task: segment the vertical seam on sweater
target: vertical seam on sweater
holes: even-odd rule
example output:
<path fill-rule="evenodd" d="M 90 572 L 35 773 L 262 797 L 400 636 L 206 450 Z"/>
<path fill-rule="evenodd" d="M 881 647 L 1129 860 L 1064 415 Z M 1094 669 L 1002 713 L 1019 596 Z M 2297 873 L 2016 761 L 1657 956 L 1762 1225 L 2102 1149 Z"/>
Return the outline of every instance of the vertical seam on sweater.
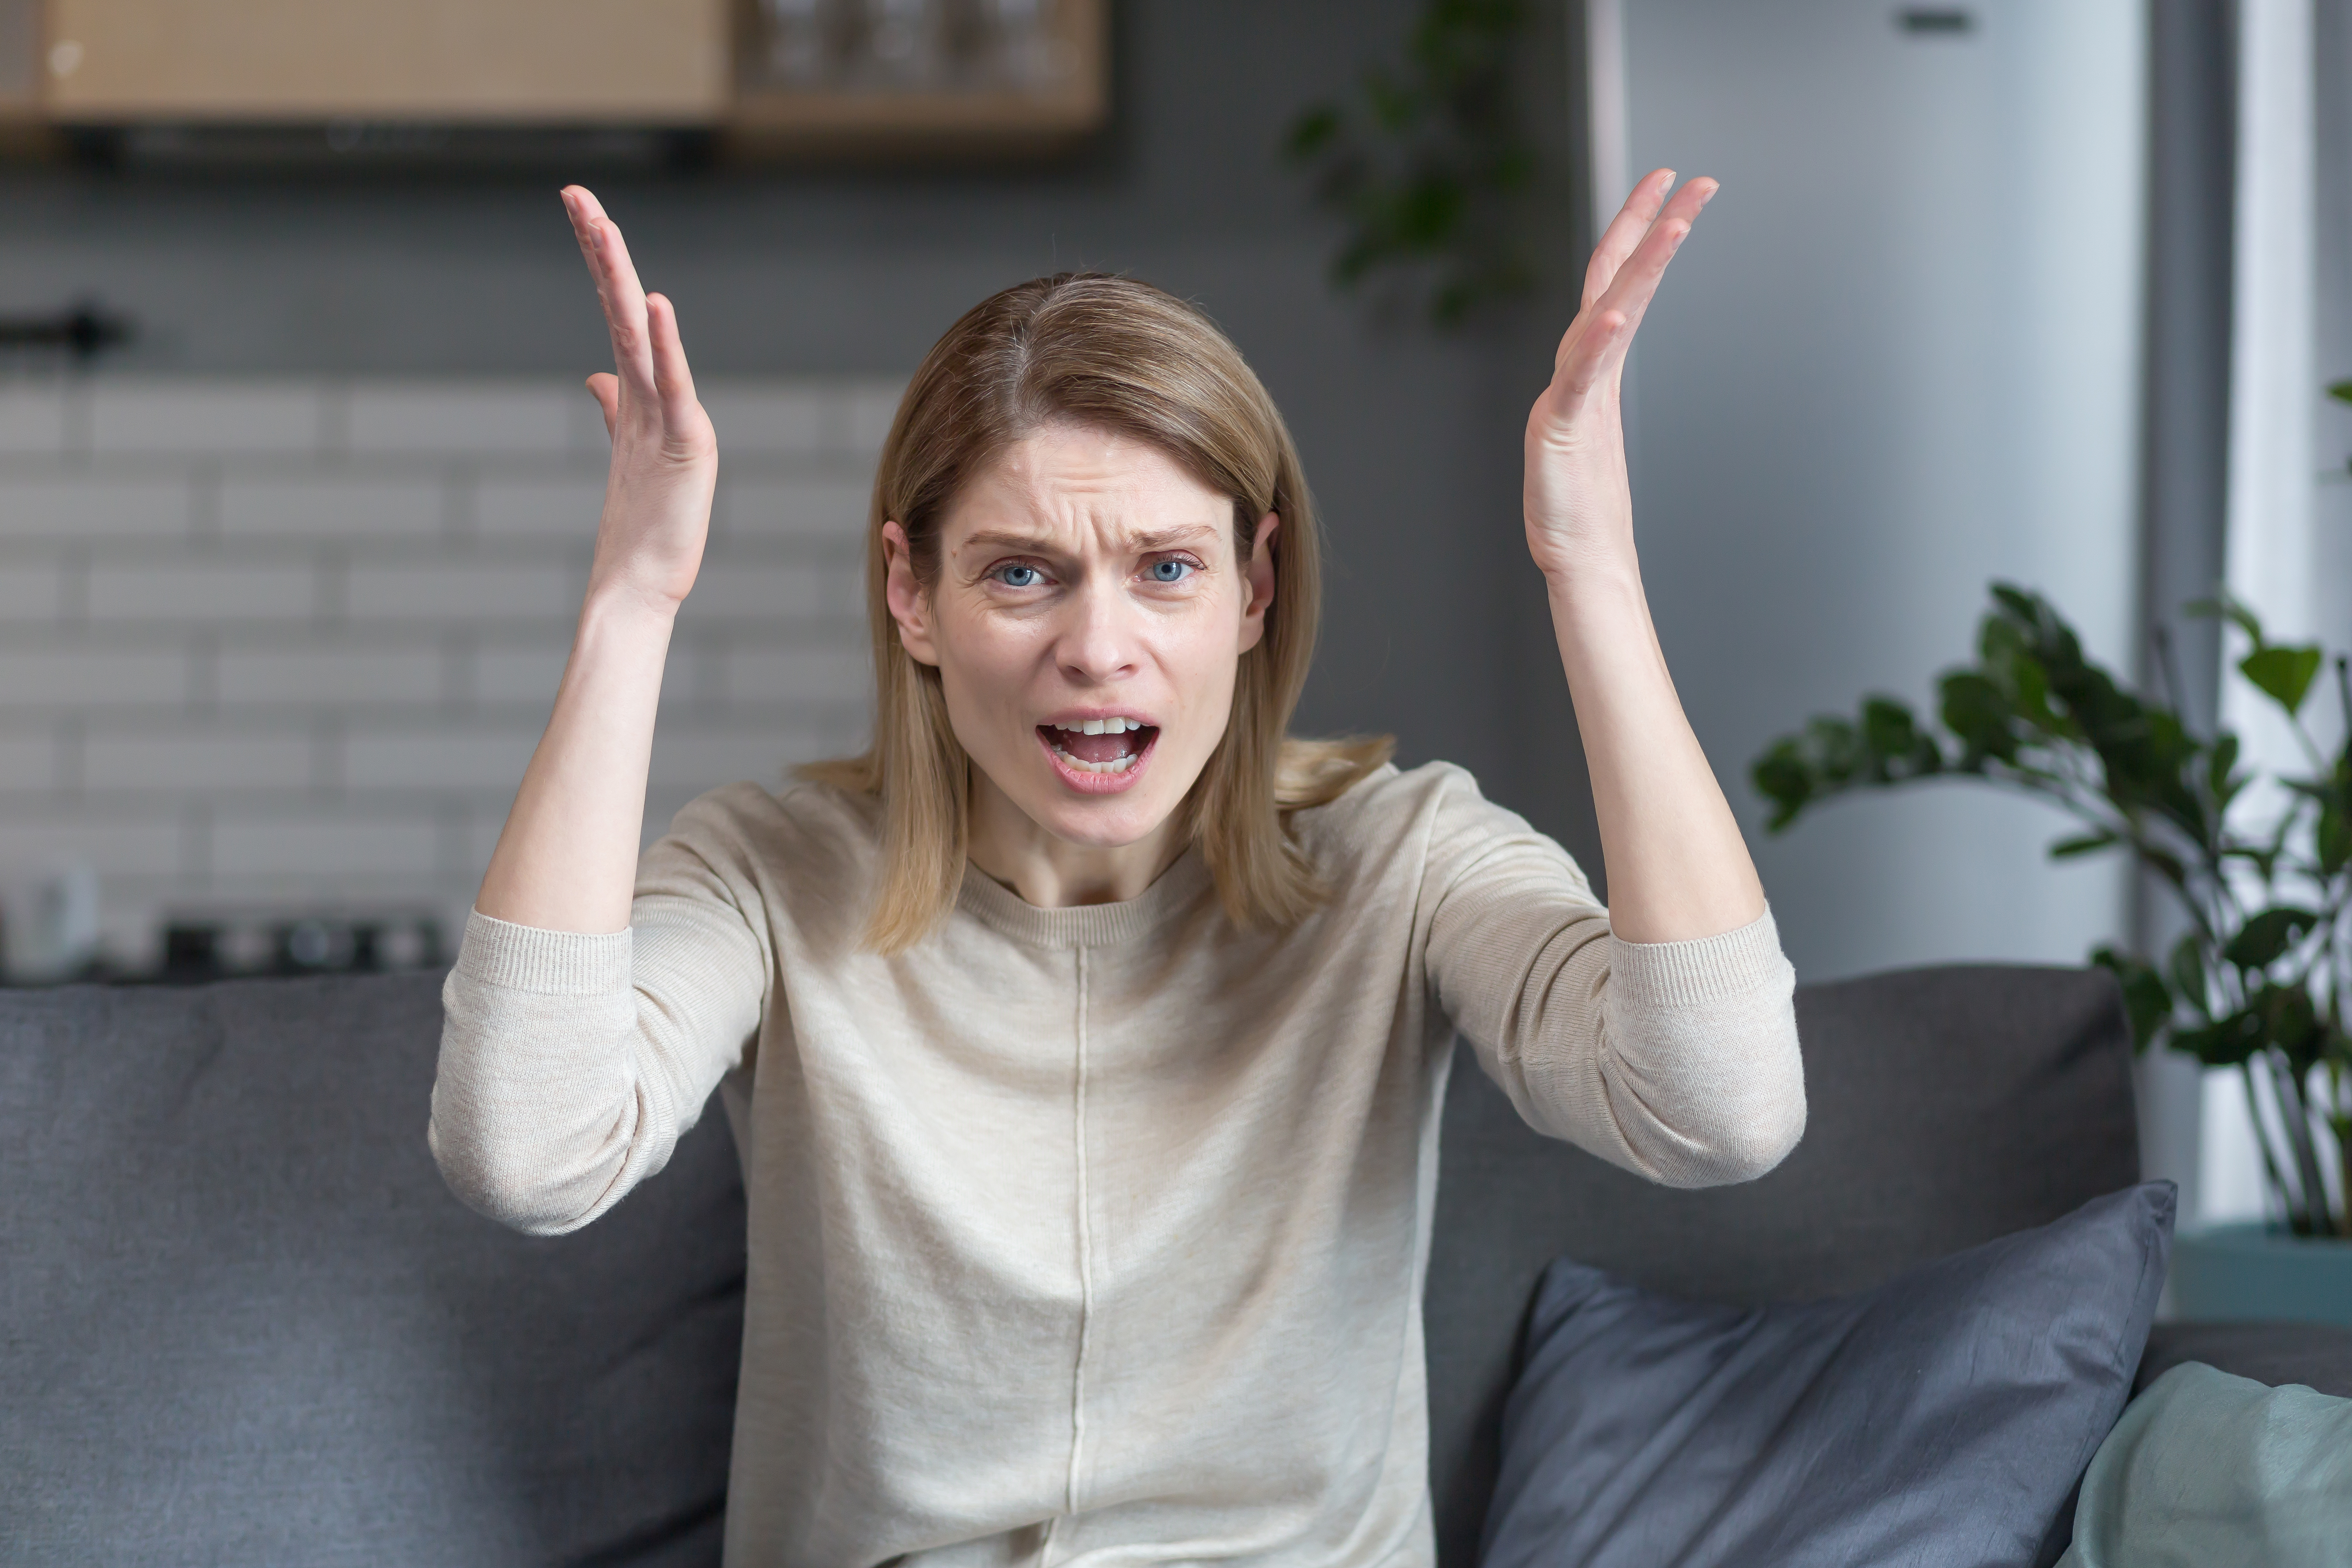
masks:
<path fill-rule="evenodd" d="M 1072 1396 L 1072 1438 L 1065 1509 L 1073 1516 L 1078 1511 L 1079 1476 L 1085 1427 L 1083 1409 L 1085 1367 L 1093 1312 L 1093 1279 L 1087 1142 L 1087 1102 L 1088 1056 L 1088 950 L 1082 945 L 1076 949 L 1076 1005 L 1074 1087 L 1074 1131 L 1076 1201 L 1076 1233 L 1080 1287 L 1079 1324 Z"/>

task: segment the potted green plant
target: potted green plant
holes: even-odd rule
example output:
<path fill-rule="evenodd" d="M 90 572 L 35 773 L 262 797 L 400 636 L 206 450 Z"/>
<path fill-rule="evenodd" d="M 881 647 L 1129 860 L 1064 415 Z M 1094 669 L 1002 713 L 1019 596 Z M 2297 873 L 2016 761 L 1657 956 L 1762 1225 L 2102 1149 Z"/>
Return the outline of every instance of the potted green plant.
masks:
<path fill-rule="evenodd" d="M 2304 751 L 2305 771 L 2270 775 L 2243 765 L 2237 734 L 2193 734 L 2177 707 L 2132 691 L 2084 655 L 2077 635 L 2039 595 L 1996 584 L 1973 662 L 1940 677 L 1937 723 L 1923 724 L 1901 700 L 1870 695 L 1853 718 L 1822 717 L 1772 743 L 1752 765 L 1753 784 L 1772 805 L 1769 831 L 1783 831 L 1817 804 L 1853 791 L 1963 778 L 2023 792 L 2072 814 L 2084 830 L 2050 847 L 2053 858 L 2126 851 L 2174 894 L 2188 929 L 2165 955 L 2102 946 L 2090 958 L 2117 975 L 2138 1046 L 2164 1045 L 2244 1076 L 2274 1218 L 2184 1236 L 2176 1253 L 2174 1289 L 2183 1310 L 2200 1317 L 2322 1317 L 2352 1323 L 2352 1044 L 2345 1015 L 2352 979 L 2352 690 L 2344 658 L 2333 660 L 2335 697 L 2345 711 L 2347 742 L 2328 755 L 2305 722 L 2326 659 L 2319 647 L 2273 642 L 2251 611 L 2227 599 L 2190 609 L 2221 616 L 2247 646 L 2234 669 L 2284 713 Z"/>

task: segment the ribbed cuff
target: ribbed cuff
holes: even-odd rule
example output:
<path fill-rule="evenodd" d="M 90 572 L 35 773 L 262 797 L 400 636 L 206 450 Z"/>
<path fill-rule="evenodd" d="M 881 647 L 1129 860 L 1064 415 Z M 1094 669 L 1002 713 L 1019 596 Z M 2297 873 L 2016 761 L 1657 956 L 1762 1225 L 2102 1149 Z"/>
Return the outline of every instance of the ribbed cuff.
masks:
<path fill-rule="evenodd" d="M 537 994 L 578 996 L 600 995 L 628 989 L 632 981 L 633 930 L 604 934 L 563 932 L 508 922 L 474 910 L 469 913 L 455 970 L 464 978 L 483 984 Z"/>
<path fill-rule="evenodd" d="M 1769 908 L 1758 920 L 1731 931 L 1702 939 L 1656 943 L 1634 943 L 1613 938 L 1610 984 L 1622 1003 L 1651 1008 L 1691 1005 L 1790 982 L 1790 973 L 1778 941 L 1776 926 Z"/>

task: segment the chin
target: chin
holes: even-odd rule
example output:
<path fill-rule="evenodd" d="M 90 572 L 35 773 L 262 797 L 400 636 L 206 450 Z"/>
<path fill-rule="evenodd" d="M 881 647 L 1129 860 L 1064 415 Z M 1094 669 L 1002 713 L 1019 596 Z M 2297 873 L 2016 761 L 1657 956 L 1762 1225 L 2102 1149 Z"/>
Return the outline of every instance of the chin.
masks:
<path fill-rule="evenodd" d="M 1158 799 L 1159 791 L 1111 797 L 1075 798 L 1056 781 L 1047 786 L 1053 792 L 1047 799 L 1020 803 L 1039 826 L 1063 842 L 1102 849 L 1117 849 L 1142 841 L 1158 830 L 1181 804 L 1181 796 L 1164 802 Z"/>

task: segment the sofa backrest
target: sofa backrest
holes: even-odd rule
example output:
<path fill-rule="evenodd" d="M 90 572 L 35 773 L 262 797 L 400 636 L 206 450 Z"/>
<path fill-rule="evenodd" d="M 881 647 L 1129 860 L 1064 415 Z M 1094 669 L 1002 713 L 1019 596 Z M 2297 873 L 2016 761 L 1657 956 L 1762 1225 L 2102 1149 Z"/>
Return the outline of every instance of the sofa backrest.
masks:
<path fill-rule="evenodd" d="M 1433 1487 L 1444 1568 L 1472 1564 L 1496 1471 L 1501 1411 L 1536 1279 L 1550 1259 L 1566 1254 L 1671 1295 L 1747 1303 L 1813 1298 L 1869 1288 L 1912 1266 L 2056 1217 L 2139 1178 L 2129 1035 L 2116 987 L 2105 972 L 2008 966 L 1953 966 L 1898 972 L 1798 991 L 1809 1112 L 1805 1139 L 1781 1167 L 1751 1184 L 1697 1192 L 1664 1190 L 1530 1131 L 1459 1047 L 1445 1111 L 1438 1206 L 1425 1300 L 1431 1395 Z"/>
<path fill-rule="evenodd" d="M 597 1226 L 562 1239 L 528 1239 L 470 1214 L 447 1193 L 424 1142 L 440 1023 L 437 976 L 238 982 L 188 990 L 86 988 L 0 994 L 0 1559 L 14 1564 L 430 1563 L 468 1568 L 557 1563 L 716 1563 L 741 1327 L 744 1217 L 733 1145 L 716 1112 L 684 1141 L 667 1170 Z"/>
<path fill-rule="evenodd" d="M 463 1210 L 443 1186 L 423 1142 L 440 1021 L 436 981 L 410 976 L 235 983 L 201 988 L 0 992 L 0 1555 L 13 1563 L 436 1563 L 475 1568 L 564 1560 L 645 1565 L 717 1562 L 740 1331 L 744 1218 L 733 1147 L 715 1110 L 684 1141 L 667 1170 L 593 1226 L 552 1241 L 518 1237 Z M 1447 1568 L 1471 1563 L 1493 1475 L 1498 1413 L 1536 1275 L 1567 1252 L 1662 1289 L 1727 1300 L 1782 1299 L 1864 1288 L 1910 1265 L 2053 1216 L 2137 1178 L 2127 1039 L 2106 977 L 2068 970 L 1921 970 L 1800 992 L 1811 1115 L 1806 1142 L 1778 1172 L 1747 1187 L 1694 1194 L 1661 1191 L 1528 1131 L 1465 1056 L 1453 1075 L 1427 1304 L 1433 1484 Z"/>

